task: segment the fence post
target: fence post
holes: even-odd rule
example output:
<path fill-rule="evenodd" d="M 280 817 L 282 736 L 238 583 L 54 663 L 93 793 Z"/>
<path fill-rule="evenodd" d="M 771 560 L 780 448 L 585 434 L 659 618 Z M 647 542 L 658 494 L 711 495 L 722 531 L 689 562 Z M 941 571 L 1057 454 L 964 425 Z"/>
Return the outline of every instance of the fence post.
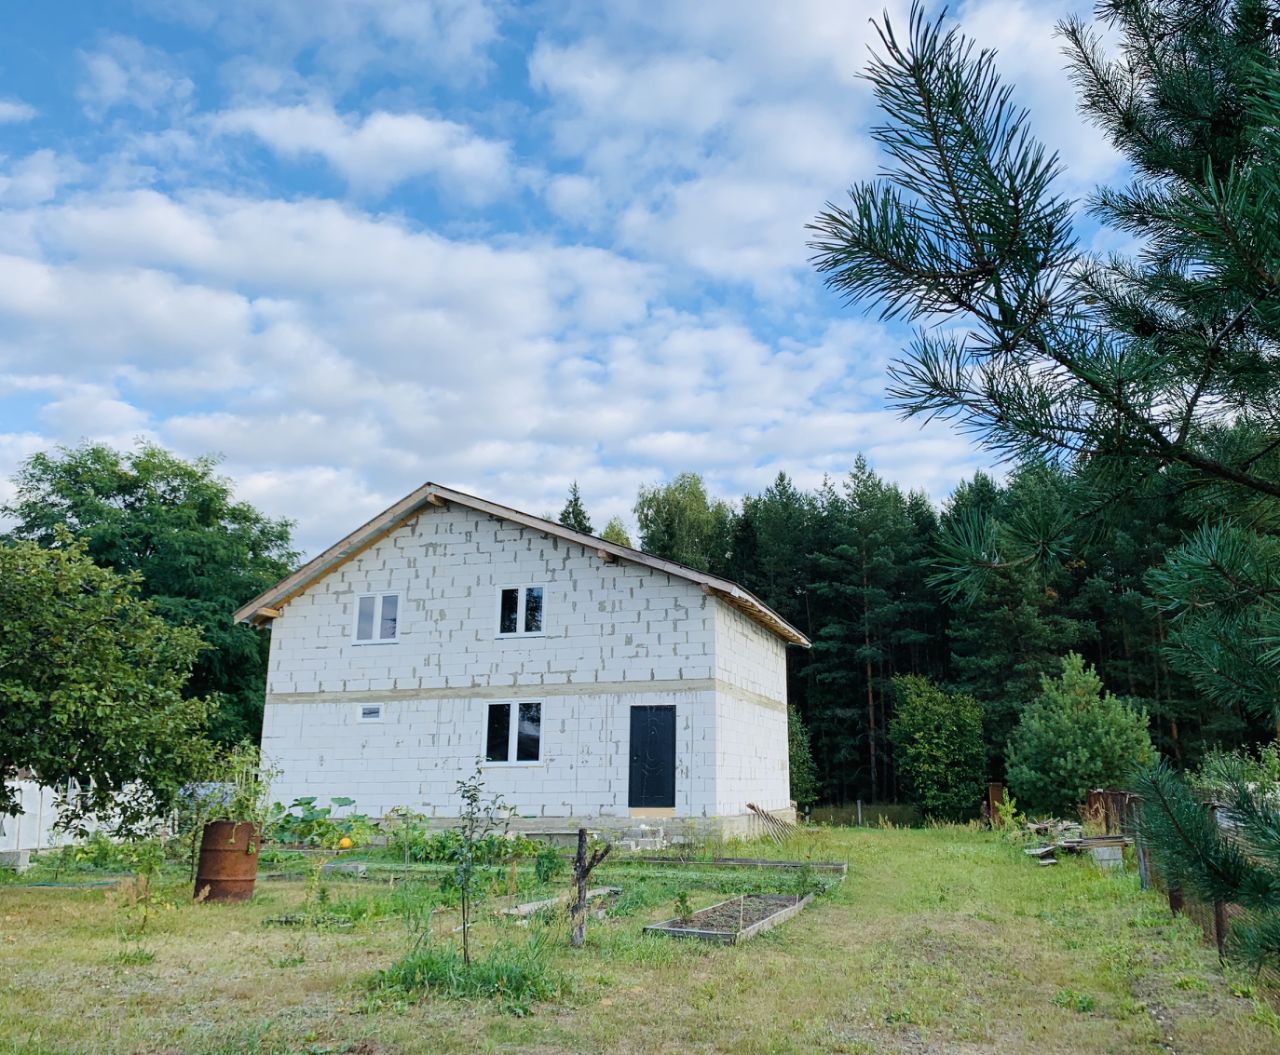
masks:
<path fill-rule="evenodd" d="M 1126 810 L 1129 824 L 1132 831 L 1141 889 L 1145 891 L 1150 888 L 1149 864 L 1145 844 L 1142 837 L 1140 797 L 1132 794 L 1127 797 Z"/>
<path fill-rule="evenodd" d="M 999 807 L 1005 802 L 1005 795 L 1003 783 L 997 782 L 990 782 L 988 788 L 988 800 L 991 823 L 993 828 L 999 828 L 1002 823 Z"/>
<path fill-rule="evenodd" d="M 863 803 L 861 799 L 857 799 L 856 802 L 856 823 L 859 827 L 863 825 Z"/>

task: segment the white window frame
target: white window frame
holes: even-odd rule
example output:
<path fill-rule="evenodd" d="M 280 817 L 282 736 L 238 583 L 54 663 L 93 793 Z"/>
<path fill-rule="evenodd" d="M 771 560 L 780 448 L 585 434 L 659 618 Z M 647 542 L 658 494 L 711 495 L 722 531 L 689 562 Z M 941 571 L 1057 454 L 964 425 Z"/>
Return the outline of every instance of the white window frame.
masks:
<path fill-rule="evenodd" d="M 513 767 L 537 767 L 546 765 L 545 755 L 542 748 L 545 728 L 545 701 L 539 699 L 533 700 L 494 700 L 486 701 L 480 755 L 482 767 L 508 768 Z M 520 704 L 535 704 L 539 705 L 539 717 L 538 758 L 534 760 L 516 760 L 518 737 L 518 717 Z M 508 738 L 508 757 L 506 761 L 487 759 L 488 741 L 488 710 L 494 706 L 507 706 L 513 710 L 509 713 Z"/>
<path fill-rule="evenodd" d="M 384 704 L 380 703 L 358 703 L 356 706 L 356 718 L 358 723 L 379 723 L 383 721 L 385 713 Z M 365 709 L 376 708 L 376 714 L 366 716 Z"/>
<path fill-rule="evenodd" d="M 400 640 L 404 613 L 404 599 L 401 591 L 386 590 L 382 591 L 367 591 L 356 594 L 354 600 L 351 624 L 351 643 L 360 646 L 395 644 Z M 380 629 L 384 599 L 389 596 L 396 596 L 396 631 L 394 636 L 387 638 L 375 636 L 363 640 L 358 638 L 360 602 L 364 597 L 371 597 L 375 599 L 373 626 L 375 633 Z"/>
<path fill-rule="evenodd" d="M 527 638 L 545 636 L 547 623 L 547 603 L 549 592 L 548 585 L 544 583 L 521 583 L 499 585 L 496 592 L 495 615 L 495 637 L 500 638 Z M 523 631 L 527 602 L 527 591 L 532 589 L 541 589 L 543 602 L 542 615 L 542 628 L 535 631 Z M 502 598 L 505 591 L 513 589 L 518 591 L 516 623 L 517 629 L 511 632 L 502 632 Z"/>

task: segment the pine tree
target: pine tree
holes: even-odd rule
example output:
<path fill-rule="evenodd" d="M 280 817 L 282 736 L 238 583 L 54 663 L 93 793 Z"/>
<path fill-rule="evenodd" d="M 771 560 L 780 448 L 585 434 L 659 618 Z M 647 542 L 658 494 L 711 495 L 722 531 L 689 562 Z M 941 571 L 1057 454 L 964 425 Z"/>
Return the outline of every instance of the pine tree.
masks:
<path fill-rule="evenodd" d="M 1186 496 L 1201 527 L 1147 582 L 1163 609 L 1176 662 L 1198 687 L 1225 704 L 1280 718 L 1272 644 L 1280 619 L 1268 563 L 1280 522 L 1280 235 L 1273 213 L 1280 190 L 1280 51 L 1273 6 L 1261 0 L 1115 0 L 1098 7 L 1104 31 L 1118 41 L 1117 58 L 1104 53 L 1102 35 L 1076 19 L 1059 25 L 1084 110 L 1131 164 L 1133 183 L 1095 192 L 1089 209 L 1105 226 L 1143 241 L 1140 254 L 1102 258 L 1082 250 L 1071 223 L 1074 205 L 1056 189 L 1060 163 L 1028 131 L 1028 117 L 995 72 L 995 57 L 914 5 L 905 37 L 885 21 L 868 77 L 887 120 L 873 132 L 888 157 L 887 176 L 852 188 L 848 207 L 829 206 L 812 225 L 817 267 L 846 296 L 879 304 L 885 316 L 929 320 L 892 373 L 891 397 L 905 413 L 953 419 L 994 451 L 1017 460 L 1048 460 L 1086 468 L 1091 488 L 1066 521 L 1028 521 L 1000 535 L 976 520 L 952 538 L 947 557 L 957 576 L 983 577 L 1002 565 L 1058 564 L 1072 555 L 1072 522 L 1107 516 L 1112 499 L 1153 484 Z"/>
<path fill-rule="evenodd" d="M 1263 781 L 1244 758 L 1221 758 L 1201 795 L 1165 763 L 1150 768 L 1137 785 L 1142 798 L 1141 829 L 1157 868 L 1168 885 L 1213 905 L 1236 904 L 1244 910 L 1244 917 L 1231 923 L 1232 945 L 1254 967 L 1280 972 L 1280 830 L 1274 798 L 1280 791 L 1280 780 Z"/>
<path fill-rule="evenodd" d="M 576 531 L 586 534 L 594 534 L 594 529 L 581 498 L 577 481 L 573 481 L 570 487 L 567 500 L 558 517 L 559 523 Z"/>

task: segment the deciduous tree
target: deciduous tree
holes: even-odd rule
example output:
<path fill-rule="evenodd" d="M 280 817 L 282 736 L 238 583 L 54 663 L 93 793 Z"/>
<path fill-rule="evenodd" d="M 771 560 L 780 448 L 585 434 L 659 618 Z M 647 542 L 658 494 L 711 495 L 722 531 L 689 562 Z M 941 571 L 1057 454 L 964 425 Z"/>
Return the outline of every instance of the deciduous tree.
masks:
<path fill-rule="evenodd" d="M 10 781 L 22 770 L 31 770 L 39 781 L 50 785 L 74 777 L 81 790 L 60 804 L 60 821 L 74 829 L 93 816 L 105 827 L 128 831 L 145 825 L 172 807 L 180 788 L 198 775 L 211 756 L 205 734 L 209 704 L 184 692 L 202 643 L 197 629 L 172 625 L 139 593 L 137 576 L 122 576 L 91 561 L 86 541 L 73 541 L 63 532 L 46 548 L 27 541 L 0 546 L 0 813 L 15 812 L 16 802 Z"/>
<path fill-rule="evenodd" d="M 154 611 L 172 624 L 197 627 L 209 647 L 199 654 L 185 692 L 215 701 L 211 730 L 217 740 L 232 743 L 260 737 L 269 636 L 232 623 L 235 609 L 289 573 L 296 563 L 288 522 L 268 518 L 247 503 L 235 500 L 229 482 L 217 475 L 212 457 L 186 461 L 155 445 L 142 444 L 130 452 L 119 452 L 99 443 L 36 454 L 25 462 L 16 476 L 17 496 L 3 511 L 17 521 L 11 537 L 52 547 L 62 528 L 85 541 L 87 553 L 102 567 L 138 575 L 141 595 L 150 600 Z"/>

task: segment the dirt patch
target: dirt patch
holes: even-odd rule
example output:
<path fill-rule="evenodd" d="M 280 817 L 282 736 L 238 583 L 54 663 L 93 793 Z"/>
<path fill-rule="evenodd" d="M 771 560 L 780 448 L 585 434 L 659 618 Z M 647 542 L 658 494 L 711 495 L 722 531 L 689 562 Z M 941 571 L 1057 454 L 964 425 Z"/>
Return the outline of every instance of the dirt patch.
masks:
<path fill-rule="evenodd" d="M 736 932 L 763 920 L 785 908 L 791 907 L 798 903 L 799 898 L 792 895 L 746 895 L 735 900 L 694 913 L 689 922 L 680 921 L 680 925 L 695 929 Z"/>

